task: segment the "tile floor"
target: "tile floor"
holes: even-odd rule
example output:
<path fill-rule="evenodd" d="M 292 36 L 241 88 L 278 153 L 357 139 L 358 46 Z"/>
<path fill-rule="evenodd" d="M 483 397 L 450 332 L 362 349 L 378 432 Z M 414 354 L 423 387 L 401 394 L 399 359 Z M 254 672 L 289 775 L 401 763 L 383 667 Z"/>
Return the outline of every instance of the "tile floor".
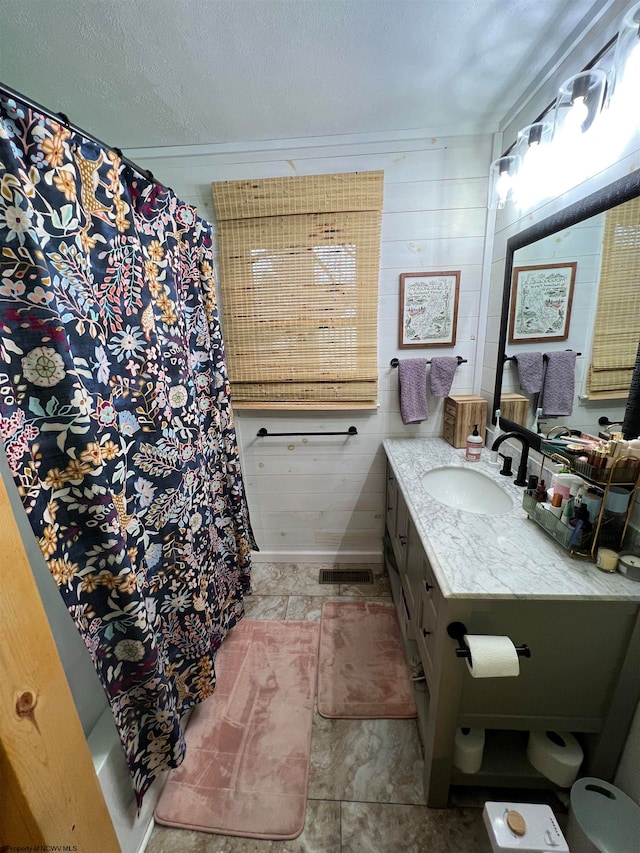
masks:
<path fill-rule="evenodd" d="M 316 714 L 314 720 L 306 822 L 302 835 L 294 841 L 276 842 L 236 838 L 155 826 L 146 853 L 266 853 L 271 850 L 286 853 L 454 853 L 492 853 L 479 808 L 431 809 L 425 805 L 422 784 L 422 760 L 416 721 L 409 720 L 327 720 Z M 389 583 L 380 566 L 374 566 L 374 586 L 322 585 L 318 583 L 319 570 L 327 567 L 314 564 L 255 564 L 253 572 L 254 595 L 246 601 L 247 618 L 259 619 L 319 620 L 323 597 L 391 598 Z M 366 568 L 362 565 L 347 566 L 341 563 L 341 568 Z"/>

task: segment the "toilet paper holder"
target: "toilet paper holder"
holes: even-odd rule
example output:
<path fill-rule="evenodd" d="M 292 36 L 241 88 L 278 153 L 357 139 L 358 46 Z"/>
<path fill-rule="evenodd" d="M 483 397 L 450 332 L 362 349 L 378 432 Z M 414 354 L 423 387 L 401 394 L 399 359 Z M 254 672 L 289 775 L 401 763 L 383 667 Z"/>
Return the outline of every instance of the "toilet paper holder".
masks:
<path fill-rule="evenodd" d="M 470 650 L 464 641 L 464 637 L 468 632 L 463 622 L 452 622 L 447 627 L 447 632 L 450 637 L 458 642 L 458 647 L 455 651 L 457 657 L 462 658 L 467 658 L 471 663 L 471 654 Z M 527 644 L 523 644 L 519 646 L 515 646 L 515 650 L 518 656 L 529 658 L 531 657 L 531 651 Z"/>

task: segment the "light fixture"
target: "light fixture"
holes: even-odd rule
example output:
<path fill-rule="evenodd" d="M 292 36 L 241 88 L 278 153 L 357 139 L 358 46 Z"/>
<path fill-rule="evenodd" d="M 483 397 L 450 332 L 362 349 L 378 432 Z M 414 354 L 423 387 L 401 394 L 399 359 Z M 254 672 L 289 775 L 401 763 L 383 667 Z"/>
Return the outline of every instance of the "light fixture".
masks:
<path fill-rule="evenodd" d="M 614 54 L 608 99 L 615 93 L 617 99 L 621 96 L 624 90 L 629 90 L 628 94 L 637 98 L 638 87 L 640 83 L 640 3 L 636 3 L 623 16 L 616 42 Z"/>
<path fill-rule="evenodd" d="M 541 145 L 545 145 L 550 141 L 553 129 L 550 122 L 540 121 L 527 126 L 518 132 L 516 145 L 518 146 L 518 155 L 524 158 L 532 153 L 535 157 L 535 152 L 539 150 Z"/>
<path fill-rule="evenodd" d="M 521 130 L 515 143 L 506 153 L 491 164 L 489 208 L 503 208 L 507 202 L 513 202 L 522 210 L 531 209 L 545 198 L 557 197 L 603 171 L 623 157 L 640 133 L 640 114 L 638 108 L 640 93 L 640 2 L 636 0 L 623 15 L 614 48 L 601 52 L 602 62 L 610 69 L 609 78 L 602 68 L 595 67 L 568 78 L 560 87 L 555 101 L 537 121 Z"/>
<path fill-rule="evenodd" d="M 549 170 L 550 144 L 554 125 L 549 121 L 539 121 L 527 126 L 518 132 L 518 135 L 513 154 L 519 158 L 519 164 L 516 189 L 514 191 L 518 205 L 526 207 L 535 199 L 546 195 L 547 191 L 546 185 L 550 174 Z"/>
<path fill-rule="evenodd" d="M 590 128 L 599 114 L 603 104 L 606 88 L 606 75 L 603 70 L 595 68 L 575 75 L 567 79 L 560 88 L 555 102 L 553 140 L 560 140 L 570 144 L 575 141 Z"/>
<path fill-rule="evenodd" d="M 507 202 L 514 200 L 514 189 L 520 160 L 516 155 L 500 157 L 491 164 L 490 171 L 490 184 L 489 207 L 492 209 L 499 209 L 504 207 Z"/>

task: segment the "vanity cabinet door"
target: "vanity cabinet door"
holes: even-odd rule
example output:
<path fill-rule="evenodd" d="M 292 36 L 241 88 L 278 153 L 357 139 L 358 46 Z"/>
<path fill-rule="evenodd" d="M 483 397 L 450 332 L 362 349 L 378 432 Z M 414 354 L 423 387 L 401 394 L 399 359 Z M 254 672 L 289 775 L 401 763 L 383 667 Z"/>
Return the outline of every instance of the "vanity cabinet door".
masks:
<path fill-rule="evenodd" d="M 401 493 L 396 486 L 395 497 L 395 522 L 394 529 L 389 531 L 393 550 L 398 570 L 402 576 L 406 566 L 408 546 L 408 535 L 409 515 L 407 506 Z"/>
<path fill-rule="evenodd" d="M 395 538 L 396 530 L 397 498 L 398 494 L 398 489 L 397 482 L 389 463 L 387 463 L 386 493 L 385 514 L 385 520 L 386 528 L 391 539 Z"/>
<path fill-rule="evenodd" d="M 416 529 L 410 517 L 408 517 L 407 526 L 407 541 L 404 567 L 401 573 L 402 584 L 405 590 L 410 615 L 416 626 L 419 620 L 421 604 L 421 592 L 424 575 L 424 552 Z"/>
<path fill-rule="evenodd" d="M 437 625 L 441 593 L 437 584 L 427 557 L 423 551 L 422 560 L 422 578 L 419 587 L 420 611 L 420 619 L 416 629 L 416 639 L 428 684 L 430 684 L 436 660 L 436 653 Z"/>

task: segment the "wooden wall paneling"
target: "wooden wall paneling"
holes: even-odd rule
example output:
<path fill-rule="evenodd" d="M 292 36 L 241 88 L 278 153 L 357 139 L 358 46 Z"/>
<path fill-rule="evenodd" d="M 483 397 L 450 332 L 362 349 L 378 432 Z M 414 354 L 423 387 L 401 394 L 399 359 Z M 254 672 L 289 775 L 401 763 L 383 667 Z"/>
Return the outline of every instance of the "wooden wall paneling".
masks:
<path fill-rule="evenodd" d="M 251 144 L 234 151 L 203 147 L 133 152 L 135 161 L 150 168 L 184 200 L 196 204 L 205 218 L 214 218 L 210 184 L 216 181 L 384 169 L 384 195 L 379 285 L 378 340 L 379 409 L 337 414 L 235 410 L 252 521 L 261 553 L 256 560 L 327 562 L 378 560 L 381 554 L 384 472 L 381 457 L 382 443 L 387 436 L 424 437 L 442 435 L 443 399 L 429 397 L 429 420 L 417 425 L 403 425 L 399 411 L 397 370 L 390 368 L 390 359 L 403 354 L 398 351 L 399 275 L 404 272 L 450 269 L 461 270 L 457 345 L 449 352 L 469 360 L 458 369 L 452 394 L 472 392 L 485 240 L 486 198 L 492 143 L 491 135 L 438 137 L 421 134 L 413 138 L 380 139 L 374 134 L 354 137 Z M 357 425 L 358 435 L 347 440 L 297 437 L 256 439 L 257 428 L 265 426 L 270 432 L 337 429 Z M 365 482 L 347 478 L 367 474 Z M 427 348 L 413 355 L 433 355 Z"/>

